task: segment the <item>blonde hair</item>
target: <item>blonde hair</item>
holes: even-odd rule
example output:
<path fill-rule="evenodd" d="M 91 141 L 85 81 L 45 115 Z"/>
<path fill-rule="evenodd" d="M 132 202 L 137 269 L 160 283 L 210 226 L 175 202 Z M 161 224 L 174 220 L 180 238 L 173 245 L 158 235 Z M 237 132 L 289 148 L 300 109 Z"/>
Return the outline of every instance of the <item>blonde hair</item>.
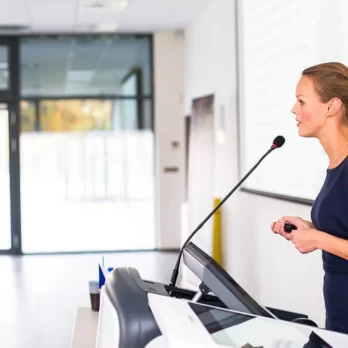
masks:
<path fill-rule="evenodd" d="M 313 80 L 315 89 L 323 103 L 327 102 L 331 99 L 336 97 L 342 101 L 343 115 L 343 121 L 345 125 L 348 125 L 348 67 L 341 63 L 335 62 L 329 62 L 312 66 L 306 69 L 302 73 L 302 75 L 310 77 Z"/>

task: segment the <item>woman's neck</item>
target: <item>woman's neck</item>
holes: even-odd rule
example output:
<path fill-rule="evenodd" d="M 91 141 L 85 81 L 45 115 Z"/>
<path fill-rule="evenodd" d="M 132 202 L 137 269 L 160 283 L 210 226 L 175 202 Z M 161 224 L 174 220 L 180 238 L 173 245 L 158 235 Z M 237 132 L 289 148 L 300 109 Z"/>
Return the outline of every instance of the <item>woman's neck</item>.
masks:
<path fill-rule="evenodd" d="M 348 155 L 348 127 L 341 127 L 340 129 L 332 130 L 327 136 L 323 136 L 319 138 L 320 142 L 328 156 L 329 160 L 329 168 L 335 167 L 341 163 Z"/>

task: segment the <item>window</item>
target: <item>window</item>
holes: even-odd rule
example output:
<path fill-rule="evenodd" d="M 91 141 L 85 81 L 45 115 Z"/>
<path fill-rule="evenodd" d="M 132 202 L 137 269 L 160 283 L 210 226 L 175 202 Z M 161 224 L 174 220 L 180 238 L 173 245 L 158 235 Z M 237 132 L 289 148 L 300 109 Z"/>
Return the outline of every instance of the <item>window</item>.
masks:
<path fill-rule="evenodd" d="M 138 90 L 132 90 L 131 94 L 121 86 L 124 80 L 132 71 L 137 73 L 132 76 L 142 83 L 141 93 L 148 96 L 152 94 L 151 61 L 151 41 L 149 36 L 126 36 L 107 35 L 103 36 L 70 37 L 68 36 L 23 38 L 21 44 L 22 67 L 21 72 L 21 97 L 58 96 L 93 96 L 118 95 L 137 96 Z M 1 46 L 0 48 L 0 69 L 1 65 Z"/>

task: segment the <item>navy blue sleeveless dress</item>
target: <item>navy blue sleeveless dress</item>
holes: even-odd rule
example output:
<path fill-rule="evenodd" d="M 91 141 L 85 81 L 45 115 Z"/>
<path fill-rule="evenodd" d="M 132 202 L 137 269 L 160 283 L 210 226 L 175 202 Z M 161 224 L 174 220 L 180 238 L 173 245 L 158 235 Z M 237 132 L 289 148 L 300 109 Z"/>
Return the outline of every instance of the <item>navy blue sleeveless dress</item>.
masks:
<path fill-rule="evenodd" d="M 314 202 L 311 213 L 312 221 L 316 229 L 323 231 L 340 238 L 348 240 L 348 156 L 339 166 L 332 169 L 327 169 L 327 173 L 325 181 L 322 188 Z M 343 333 L 348 334 L 348 261 L 322 250 L 323 268 L 325 272 L 323 290 L 326 312 L 326 329 Z"/>

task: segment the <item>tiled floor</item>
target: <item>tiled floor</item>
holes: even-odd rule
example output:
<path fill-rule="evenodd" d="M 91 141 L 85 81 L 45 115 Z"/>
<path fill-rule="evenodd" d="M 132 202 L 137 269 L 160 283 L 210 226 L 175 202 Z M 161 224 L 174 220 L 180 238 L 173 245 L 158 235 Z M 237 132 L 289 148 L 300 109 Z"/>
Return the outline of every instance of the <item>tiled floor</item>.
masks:
<path fill-rule="evenodd" d="M 70 346 L 72 331 L 77 307 L 89 306 L 88 280 L 97 278 L 97 267 L 102 255 L 98 254 L 82 254 L 80 255 L 52 255 L 15 257 L 5 256 L 0 256 L 1 283 L 0 288 L 0 346 L 5 348 L 66 348 Z M 168 283 L 176 260 L 176 253 L 148 252 L 131 253 L 125 253 L 105 254 L 105 265 L 114 267 L 121 266 L 128 266 L 135 267 L 144 279 L 150 279 Z"/>

